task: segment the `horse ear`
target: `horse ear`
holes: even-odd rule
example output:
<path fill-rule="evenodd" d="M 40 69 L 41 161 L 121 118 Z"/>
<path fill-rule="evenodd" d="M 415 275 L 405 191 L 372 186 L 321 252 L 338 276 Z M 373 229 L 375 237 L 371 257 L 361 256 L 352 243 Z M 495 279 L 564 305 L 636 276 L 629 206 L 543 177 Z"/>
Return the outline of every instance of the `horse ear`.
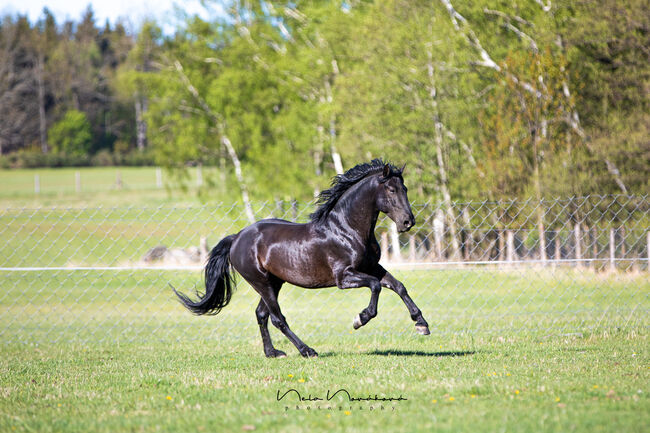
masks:
<path fill-rule="evenodd" d="M 403 175 L 405 170 L 406 164 L 406 162 L 401 169 L 400 172 L 403 177 Z"/>
<path fill-rule="evenodd" d="M 389 177 L 391 173 L 391 169 L 389 165 L 387 164 L 385 164 L 383 169 L 383 173 L 382 174 L 384 178 L 388 178 Z"/>

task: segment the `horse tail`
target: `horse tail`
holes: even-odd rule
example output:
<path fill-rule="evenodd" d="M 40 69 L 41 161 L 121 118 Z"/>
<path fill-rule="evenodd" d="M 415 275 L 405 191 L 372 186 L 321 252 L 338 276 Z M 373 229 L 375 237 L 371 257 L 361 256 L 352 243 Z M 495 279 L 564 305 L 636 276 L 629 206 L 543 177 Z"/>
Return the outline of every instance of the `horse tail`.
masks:
<path fill-rule="evenodd" d="M 187 296 L 178 292 L 172 287 L 172 288 L 182 304 L 193 313 L 197 315 L 217 315 L 230 301 L 235 288 L 234 281 L 234 277 L 231 273 L 230 252 L 231 247 L 236 235 L 230 235 L 221 240 L 211 251 L 205 270 L 205 279 L 206 291 L 203 295 L 197 291 L 198 301 L 193 301 Z"/>

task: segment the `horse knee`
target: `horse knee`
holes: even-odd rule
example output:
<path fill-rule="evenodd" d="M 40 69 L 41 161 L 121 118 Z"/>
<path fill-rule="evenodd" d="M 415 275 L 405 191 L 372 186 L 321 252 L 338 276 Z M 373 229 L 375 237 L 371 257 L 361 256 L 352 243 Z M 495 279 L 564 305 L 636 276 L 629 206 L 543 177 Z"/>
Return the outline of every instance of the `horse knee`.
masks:
<path fill-rule="evenodd" d="M 288 326 L 284 317 L 280 317 L 273 315 L 271 315 L 271 321 L 273 325 L 281 331 L 284 331 Z"/>
<path fill-rule="evenodd" d="M 265 325 L 268 321 L 269 313 L 265 311 L 260 311 L 256 310 L 256 315 L 258 324 L 263 325 Z"/>
<path fill-rule="evenodd" d="M 259 304 L 255 311 L 256 316 L 257 318 L 258 324 L 262 325 L 267 323 L 268 317 L 269 317 L 269 313 L 265 306 L 261 304 Z"/>

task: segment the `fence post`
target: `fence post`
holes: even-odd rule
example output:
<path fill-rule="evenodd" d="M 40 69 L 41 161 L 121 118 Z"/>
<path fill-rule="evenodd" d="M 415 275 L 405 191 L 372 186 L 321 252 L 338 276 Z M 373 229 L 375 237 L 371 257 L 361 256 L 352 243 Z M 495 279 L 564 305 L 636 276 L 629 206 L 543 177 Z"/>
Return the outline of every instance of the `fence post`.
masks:
<path fill-rule="evenodd" d="M 203 184 L 202 168 L 202 164 L 198 164 L 196 167 L 196 185 L 197 187 L 201 187 Z"/>
<path fill-rule="evenodd" d="M 77 193 L 81 192 L 81 175 L 79 171 L 76 171 L 75 174 L 75 190 Z"/>
<path fill-rule="evenodd" d="M 498 243 L 498 260 L 500 261 L 504 261 L 505 259 L 505 242 L 504 229 L 497 229 Z"/>
<path fill-rule="evenodd" d="M 444 216 L 439 208 L 435 214 L 433 222 L 434 245 L 436 258 L 439 262 L 443 260 L 442 239 L 444 235 Z"/>
<path fill-rule="evenodd" d="M 156 167 L 155 173 L 156 175 L 156 187 L 158 188 L 162 188 L 162 172 L 160 167 Z"/>
<path fill-rule="evenodd" d="M 598 259 L 599 252 L 598 243 L 598 233 L 595 225 L 596 224 L 592 225 L 590 233 L 591 233 L 592 245 L 592 254 L 594 259 Z M 594 260 L 593 265 L 593 269 L 598 269 L 600 265 L 599 264 L 597 260 Z"/>
<path fill-rule="evenodd" d="M 117 170 L 116 177 L 116 186 L 117 190 L 121 190 L 123 185 L 122 181 L 121 172 L 120 170 Z"/>
<path fill-rule="evenodd" d="M 575 247 L 575 251 L 576 267 L 580 268 L 582 265 L 581 259 L 582 261 L 581 238 L 581 233 L 580 222 L 576 221 L 574 227 Z"/>
<path fill-rule="evenodd" d="M 397 229 L 397 227 L 395 223 L 391 221 L 390 224 L 391 239 L 392 251 L 392 257 L 393 261 L 398 262 L 402 262 L 401 251 L 401 247 L 399 239 L 399 235 Z"/>
<path fill-rule="evenodd" d="M 647 234 L 647 272 L 650 272 L 650 231 L 648 231 Z"/>
<path fill-rule="evenodd" d="M 410 235 L 409 238 L 409 259 L 412 263 L 416 261 L 416 246 L 415 235 Z"/>
<path fill-rule="evenodd" d="M 615 266 L 615 251 L 616 247 L 615 242 L 615 232 L 613 226 L 611 229 L 610 227 L 609 241 L 610 269 L 611 271 L 615 271 L 616 267 Z"/>
<path fill-rule="evenodd" d="M 40 178 L 39 174 L 35 174 L 34 179 L 34 191 L 36 195 L 40 194 Z"/>
<path fill-rule="evenodd" d="M 473 247 L 473 238 L 474 234 L 470 227 L 471 225 L 471 221 L 467 205 L 462 209 L 462 216 L 464 227 L 464 235 L 465 233 L 464 241 L 464 261 L 471 261 L 471 254 Z"/>
<path fill-rule="evenodd" d="M 384 230 L 381 234 L 381 240 L 380 244 L 381 256 L 384 260 L 389 260 L 388 247 L 388 233 Z"/>
<path fill-rule="evenodd" d="M 513 230 L 509 229 L 507 230 L 506 231 L 506 251 L 507 261 L 509 262 L 513 262 L 514 260 L 515 253 L 514 248 L 514 234 Z"/>

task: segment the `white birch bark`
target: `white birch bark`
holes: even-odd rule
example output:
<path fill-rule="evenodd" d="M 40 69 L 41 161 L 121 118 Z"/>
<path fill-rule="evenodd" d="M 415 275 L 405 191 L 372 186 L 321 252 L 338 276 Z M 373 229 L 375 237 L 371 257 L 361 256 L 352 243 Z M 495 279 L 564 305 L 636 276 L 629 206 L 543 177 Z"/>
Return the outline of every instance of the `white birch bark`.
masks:
<path fill-rule="evenodd" d="M 175 59 L 174 64 L 175 68 L 186 88 L 208 117 L 210 117 L 219 133 L 221 138 L 221 142 L 225 147 L 235 168 L 235 174 L 239 184 L 243 202 L 244 202 L 245 212 L 250 223 L 255 223 L 255 218 L 250 201 L 248 190 L 241 168 L 241 163 L 233 146 L 226 134 L 225 135 L 224 127 L 221 121 L 221 116 L 214 112 L 200 95 L 195 87 L 191 83 L 189 79 L 184 72 L 181 63 Z"/>
<path fill-rule="evenodd" d="M 437 96 L 431 52 L 428 52 L 429 60 L 428 65 L 428 74 L 430 82 L 430 101 L 432 108 L 434 120 L 434 137 L 440 182 L 441 191 L 443 195 L 450 232 L 452 249 L 452 255 L 454 260 L 460 259 L 457 231 L 456 219 L 451 200 L 448 184 L 448 179 L 442 150 L 443 142 L 442 124 L 440 118 L 436 97 Z"/>

